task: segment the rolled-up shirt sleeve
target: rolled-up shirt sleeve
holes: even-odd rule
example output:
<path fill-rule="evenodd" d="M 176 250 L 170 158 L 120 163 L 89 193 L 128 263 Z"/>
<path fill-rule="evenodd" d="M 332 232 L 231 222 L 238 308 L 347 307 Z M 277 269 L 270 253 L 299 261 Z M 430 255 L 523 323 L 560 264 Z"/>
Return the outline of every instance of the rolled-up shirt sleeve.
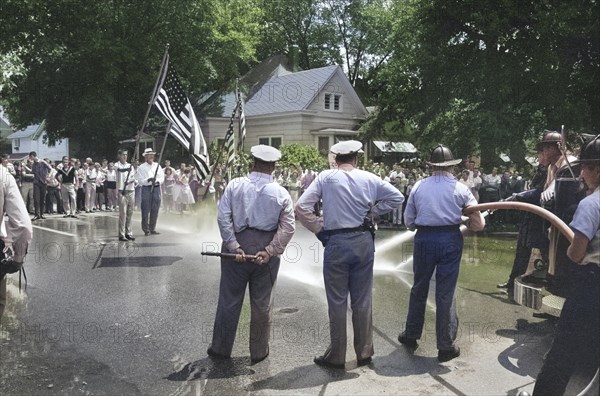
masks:
<path fill-rule="evenodd" d="M 483 230 L 485 226 L 485 220 L 483 216 L 480 211 L 474 211 L 468 215 L 469 219 L 466 225 L 469 230 L 477 232 Z M 465 199 L 466 201 L 465 208 L 471 206 L 479 204 L 470 191 L 468 189 Z"/>
<path fill-rule="evenodd" d="M 290 197 L 287 197 L 285 205 L 280 214 L 277 231 L 272 240 L 264 250 L 272 256 L 277 256 L 283 253 L 287 245 L 293 236 L 295 231 L 295 220 L 293 203 Z"/>
<path fill-rule="evenodd" d="M 321 178 L 319 175 L 317 178 L 302 195 L 296 204 L 295 211 L 299 221 L 309 230 L 315 234 L 321 231 L 323 227 L 322 221 L 314 213 L 314 205 L 320 201 L 322 195 L 321 186 Z"/>
<path fill-rule="evenodd" d="M 229 184 L 226 188 L 220 200 L 218 210 L 217 220 L 223 242 L 227 251 L 233 252 L 240 247 L 235 236 L 233 221 L 233 213 L 231 205 L 231 188 L 232 184 Z"/>
<path fill-rule="evenodd" d="M 389 183 L 385 181 L 381 180 L 380 184 L 377 187 L 377 203 L 372 209 L 372 213 L 376 215 L 381 215 L 387 213 L 400 206 L 404 201 L 404 197 L 402 193 L 395 187 Z"/>

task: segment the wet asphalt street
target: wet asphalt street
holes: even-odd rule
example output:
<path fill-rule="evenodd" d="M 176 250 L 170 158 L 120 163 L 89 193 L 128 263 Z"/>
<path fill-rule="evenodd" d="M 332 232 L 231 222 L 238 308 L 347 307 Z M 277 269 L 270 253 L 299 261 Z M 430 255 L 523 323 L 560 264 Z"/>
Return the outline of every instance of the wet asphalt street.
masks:
<path fill-rule="evenodd" d="M 197 395 L 204 394 L 290 394 L 331 395 L 335 394 L 514 395 L 523 390 L 530 392 L 553 332 L 553 320 L 533 318 L 531 310 L 512 304 L 494 286 L 507 278 L 512 260 L 509 254 L 491 256 L 481 240 L 468 238 L 456 297 L 461 322 L 459 340 L 462 356 L 444 364 L 437 363 L 435 343 L 435 309 L 431 297 L 426 316 L 426 332 L 414 354 L 396 342 L 407 312 L 411 279 L 410 243 L 407 231 L 380 231 L 377 238 L 374 290 L 375 355 L 371 366 L 357 368 L 350 339 L 345 371 L 325 369 L 311 363 L 314 356 L 322 354 L 329 341 L 326 304 L 321 273 L 322 248 L 313 235 L 300 226 L 284 256 L 275 292 L 274 320 L 269 359 L 251 366 L 248 348 L 249 307 L 246 300 L 231 362 L 214 362 L 206 357 L 216 308 L 220 272 L 217 258 L 201 257 L 201 250 L 219 250 L 220 240 L 214 213 L 208 210 L 194 215 L 160 214 L 157 229 L 161 235 L 141 236 L 138 213 L 134 214 L 135 242 L 117 242 L 116 234 L 118 215 L 114 211 L 84 215 L 74 220 L 55 216 L 34 224 L 34 237 L 26 263 L 28 286 L 19 293 L 17 275 L 10 276 L 8 305 L 2 321 L 0 341 L 0 395 L 51 394 Z"/>

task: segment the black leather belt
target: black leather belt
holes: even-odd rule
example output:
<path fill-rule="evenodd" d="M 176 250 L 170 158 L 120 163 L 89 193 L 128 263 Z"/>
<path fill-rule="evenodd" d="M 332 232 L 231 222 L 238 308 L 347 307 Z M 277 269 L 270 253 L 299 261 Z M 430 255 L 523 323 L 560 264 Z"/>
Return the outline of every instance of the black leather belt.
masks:
<path fill-rule="evenodd" d="M 358 232 L 364 232 L 369 230 L 366 227 L 361 225 L 362 226 L 352 228 L 348 228 L 329 230 L 325 230 L 321 231 L 323 235 L 328 236 L 330 236 L 340 234 Z"/>
<path fill-rule="evenodd" d="M 421 226 L 417 225 L 416 227 L 418 231 L 452 231 L 457 230 L 460 228 L 460 224 L 456 224 L 458 225 L 453 225 L 433 226 Z"/>
<path fill-rule="evenodd" d="M 262 230 L 255 228 L 251 227 L 247 227 L 241 231 L 249 230 L 253 231 L 268 232 L 276 232 L 277 230 L 277 228 L 273 230 Z"/>

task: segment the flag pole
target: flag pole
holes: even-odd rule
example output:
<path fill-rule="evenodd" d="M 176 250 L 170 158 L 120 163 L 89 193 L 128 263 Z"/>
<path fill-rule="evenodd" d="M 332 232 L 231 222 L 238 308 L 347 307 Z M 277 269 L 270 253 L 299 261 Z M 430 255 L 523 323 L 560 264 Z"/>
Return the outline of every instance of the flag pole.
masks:
<path fill-rule="evenodd" d="M 138 159 L 139 153 L 139 144 L 140 138 L 142 133 L 145 128 L 152 106 L 154 103 L 156 92 L 159 82 L 161 76 L 164 68 L 168 61 L 168 56 L 169 44 L 167 43 L 165 47 L 165 50 L 159 71 L 150 100 L 149 99 L 147 110 L 145 114 L 144 119 L 136 136 L 136 140 L 133 158 L 132 157 L 132 162 Z"/>
<path fill-rule="evenodd" d="M 203 199 L 204 201 L 209 191 L 210 186 L 212 182 L 214 174 L 214 171 L 222 156 L 223 151 L 225 150 L 225 146 L 227 143 L 227 138 L 229 129 L 228 127 L 228 131 L 226 133 L 225 138 L 222 143 L 218 153 L 217 159 L 214 163 L 213 166 L 208 182 L 207 187 L 203 195 Z M 238 112 L 238 107 L 239 103 L 234 107 L 233 115 L 232 113 L 232 120 L 237 110 Z M 228 167 L 228 164 L 227 163 L 224 170 L 223 168 L 223 172 L 224 174 Z M 235 150 L 235 146 L 234 144 L 234 148 Z"/>
<path fill-rule="evenodd" d="M 161 150 L 159 154 L 157 165 L 158 165 L 155 171 L 155 173 L 153 178 L 154 180 L 153 184 L 151 188 L 151 194 L 153 193 L 156 183 L 156 179 L 158 171 L 161 165 L 160 165 L 162 158 L 163 153 L 165 148 L 168 135 L 172 125 L 173 124 L 169 121 L 167 126 L 166 131 Z M 153 195 L 151 195 L 151 200 L 153 199 Z"/>
<path fill-rule="evenodd" d="M 158 160 L 159 166 L 162 160 L 162 156 L 165 149 L 166 144 L 172 124 L 169 120 L 165 133 L 165 136 L 162 145 L 161 150 L 159 154 Z"/>
<path fill-rule="evenodd" d="M 207 185 L 207 186 L 202 198 L 203 202 L 205 200 L 207 196 L 213 179 L 214 173 L 216 167 L 219 163 L 222 156 L 222 153 L 225 148 L 226 140 L 225 138 L 222 143 L 217 156 L 217 160 L 214 162 Z"/>

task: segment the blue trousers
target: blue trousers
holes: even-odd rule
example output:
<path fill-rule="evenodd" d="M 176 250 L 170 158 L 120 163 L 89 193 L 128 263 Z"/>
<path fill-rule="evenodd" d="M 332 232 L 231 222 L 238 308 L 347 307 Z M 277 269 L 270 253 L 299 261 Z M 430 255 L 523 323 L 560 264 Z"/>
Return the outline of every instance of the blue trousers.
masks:
<path fill-rule="evenodd" d="M 141 225 L 143 232 L 150 232 L 155 231 L 161 200 L 160 187 L 157 186 L 152 190 L 151 186 L 142 186 L 141 215 Z"/>
<path fill-rule="evenodd" d="M 352 311 L 352 322 L 354 334 L 354 348 L 358 360 L 370 357 L 374 354 L 373 341 L 372 312 L 372 293 L 374 250 L 373 236 L 368 232 L 352 232 L 354 233 L 339 234 L 331 236 L 325 245 L 323 274 L 327 299 L 330 325 L 330 344 L 324 356 L 327 361 L 337 364 L 345 364 L 347 338 L 346 325 L 348 306 L 348 296 L 350 296 L 350 304 Z"/>
<path fill-rule="evenodd" d="M 463 247 L 463 237 L 458 227 L 423 227 L 417 231 L 414 241 L 413 263 L 414 279 L 414 284 L 411 290 L 406 326 L 406 336 L 417 340 L 421 337 L 424 324 L 424 318 L 430 282 L 435 269 L 436 275 L 435 297 L 436 303 L 436 326 L 437 348 L 441 350 L 449 350 L 453 349 L 458 327 L 458 319 L 456 311 L 454 296 L 459 270 Z"/>

